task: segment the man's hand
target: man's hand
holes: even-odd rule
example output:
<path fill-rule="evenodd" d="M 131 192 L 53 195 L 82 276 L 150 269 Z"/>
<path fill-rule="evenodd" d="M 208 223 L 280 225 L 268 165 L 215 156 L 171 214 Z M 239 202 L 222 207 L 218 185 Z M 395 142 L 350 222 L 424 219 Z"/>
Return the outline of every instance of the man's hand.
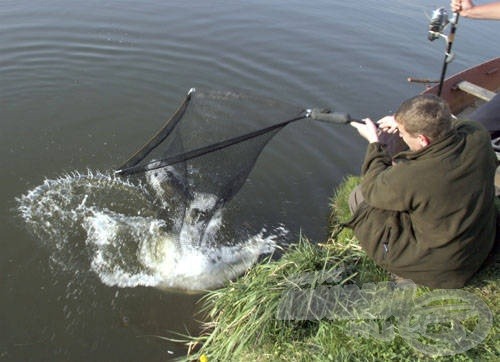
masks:
<path fill-rule="evenodd" d="M 380 129 L 385 132 L 392 134 L 394 134 L 398 132 L 398 126 L 393 115 L 389 116 L 386 116 L 379 120 L 377 123 Z"/>
<path fill-rule="evenodd" d="M 350 124 L 355 128 L 356 128 L 360 135 L 364 138 L 370 143 L 378 142 L 379 140 L 377 127 L 371 119 L 367 118 L 366 118 L 362 120 L 366 123 L 365 124 L 357 122 L 351 122 Z"/>
<path fill-rule="evenodd" d="M 462 10 L 466 11 L 470 9 L 475 6 L 471 0 L 452 0 L 450 5 L 453 12 L 461 12 Z"/>

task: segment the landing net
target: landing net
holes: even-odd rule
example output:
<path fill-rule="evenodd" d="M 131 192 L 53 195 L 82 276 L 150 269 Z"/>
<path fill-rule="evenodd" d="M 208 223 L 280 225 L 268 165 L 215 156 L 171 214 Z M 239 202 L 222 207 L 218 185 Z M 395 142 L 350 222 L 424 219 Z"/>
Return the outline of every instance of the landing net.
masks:
<path fill-rule="evenodd" d="M 238 192 L 245 182 L 263 148 L 277 132 L 291 122 L 306 118 L 305 112 L 286 103 L 233 91 L 198 91 L 190 90 L 180 107 L 158 132 L 147 143 L 119 168 L 118 174 L 139 178 L 145 178 L 149 184 L 153 185 L 162 199 L 168 212 L 184 213 L 183 219 L 189 222 L 203 220 L 208 224 L 213 215 Z M 203 208 L 192 207 L 193 200 L 204 198 Z"/>

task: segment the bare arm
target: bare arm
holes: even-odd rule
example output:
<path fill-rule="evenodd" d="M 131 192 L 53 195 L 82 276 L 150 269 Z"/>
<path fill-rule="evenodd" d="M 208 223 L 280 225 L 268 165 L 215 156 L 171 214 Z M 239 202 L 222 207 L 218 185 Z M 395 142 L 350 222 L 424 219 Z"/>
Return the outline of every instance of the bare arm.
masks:
<path fill-rule="evenodd" d="M 500 2 L 495 2 L 484 4 L 478 5 L 474 4 L 472 0 L 451 0 L 451 7 L 454 12 L 459 12 L 462 16 L 475 19 L 481 19 L 500 20 Z"/>

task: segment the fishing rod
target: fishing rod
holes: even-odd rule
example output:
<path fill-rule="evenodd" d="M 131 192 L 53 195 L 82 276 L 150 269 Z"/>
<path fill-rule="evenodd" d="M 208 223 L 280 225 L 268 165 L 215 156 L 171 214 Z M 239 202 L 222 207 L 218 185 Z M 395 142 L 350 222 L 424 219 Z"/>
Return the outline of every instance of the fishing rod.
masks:
<path fill-rule="evenodd" d="M 459 17 L 459 13 L 454 11 L 452 19 L 449 19 L 447 11 L 443 8 L 438 8 L 433 12 L 429 26 L 428 39 L 431 41 L 441 38 L 445 38 L 447 45 L 438 88 L 437 96 L 441 95 L 443 85 L 445 78 L 448 63 L 450 63 L 454 58 L 454 54 L 452 53 L 452 49 Z M 450 32 L 448 36 L 444 35 L 444 30 L 448 24 L 451 24 Z"/>

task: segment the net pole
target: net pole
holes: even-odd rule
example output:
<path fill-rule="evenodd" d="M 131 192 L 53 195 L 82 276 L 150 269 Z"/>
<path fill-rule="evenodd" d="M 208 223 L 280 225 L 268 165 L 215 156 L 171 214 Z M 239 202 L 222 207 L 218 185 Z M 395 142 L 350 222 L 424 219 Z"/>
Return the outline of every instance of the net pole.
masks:
<path fill-rule="evenodd" d="M 176 155 L 160 160 L 151 162 L 144 165 L 133 165 L 129 167 L 123 168 L 116 172 L 121 175 L 130 175 L 153 170 L 181 162 L 205 155 L 206 154 L 220 150 L 245 141 L 279 129 L 284 127 L 290 123 L 310 117 L 308 113 L 302 112 L 299 116 L 256 131 L 252 132 L 203 147 L 180 154 Z"/>

